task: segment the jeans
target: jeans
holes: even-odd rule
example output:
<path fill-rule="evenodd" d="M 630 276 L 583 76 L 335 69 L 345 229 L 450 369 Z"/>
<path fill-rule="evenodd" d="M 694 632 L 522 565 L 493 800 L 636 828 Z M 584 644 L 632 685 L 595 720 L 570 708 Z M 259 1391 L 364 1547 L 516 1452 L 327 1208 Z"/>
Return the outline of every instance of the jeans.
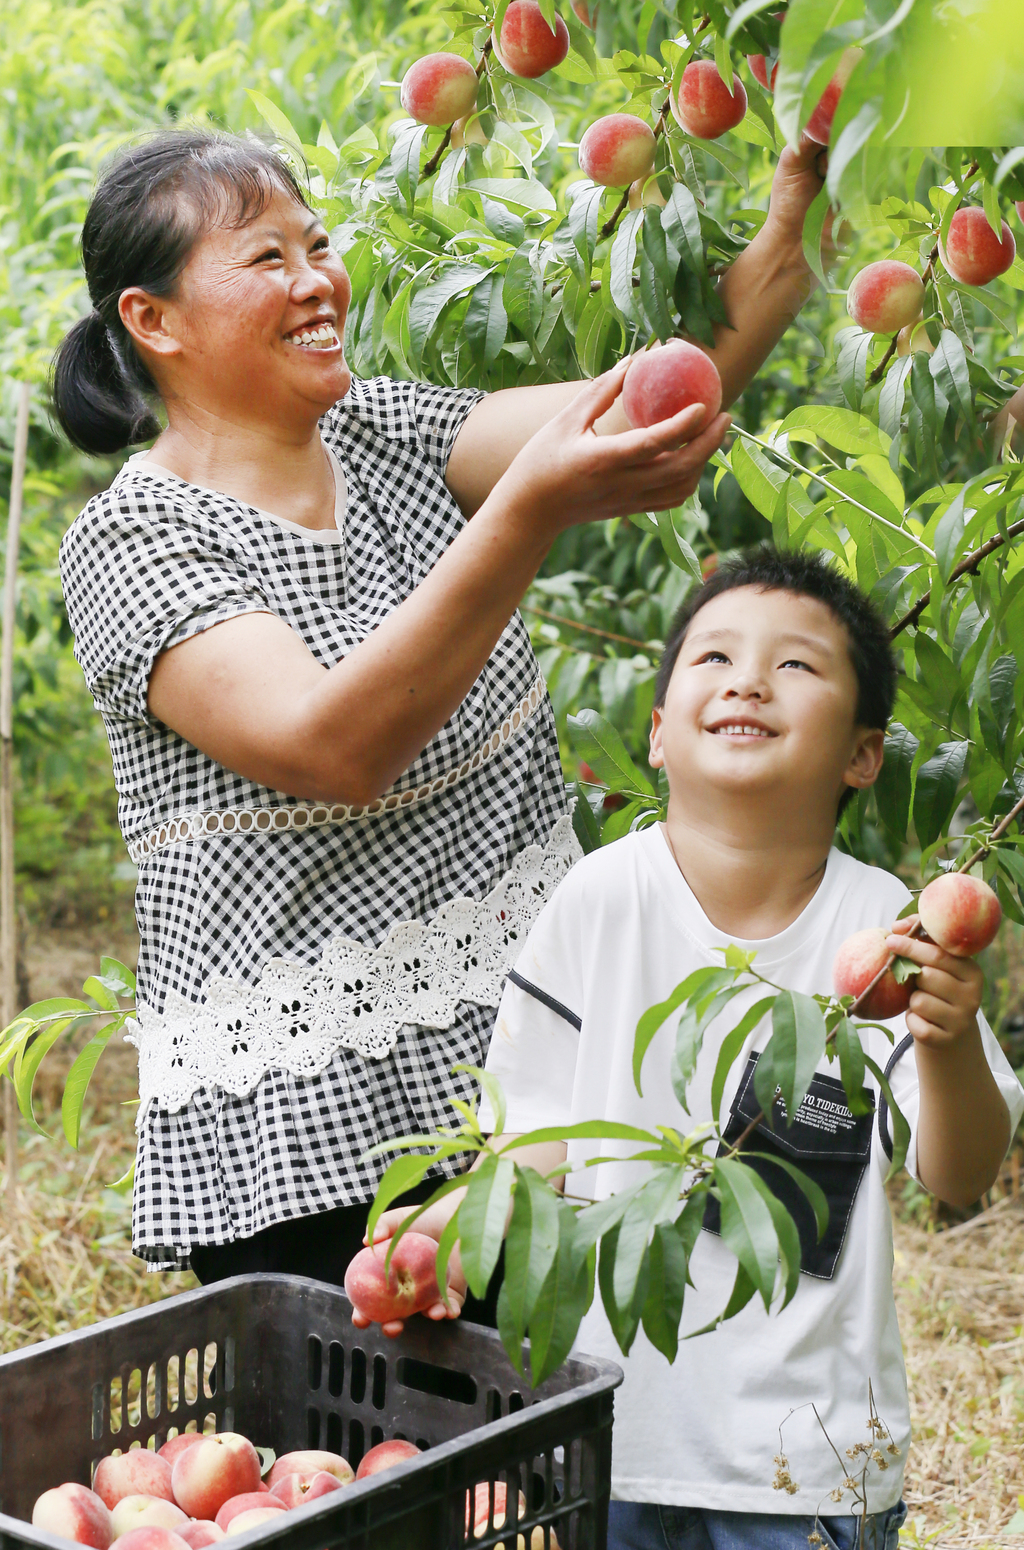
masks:
<path fill-rule="evenodd" d="M 860 1519 L 851 1515 L 818 1518 L 817 1525 L 812 1517 L 771 1514 L 753 1514 L 615 1501 L 610 1503 L 608 1550 L 808 1550 L 809 1536 L 817 1529 L 825 1550 L 859 1550 Z M 864 1550 L 897 1550 L 900 1527 L 907 1514 L 902 1501 L 895 1507 L 869 1517 L 865 1526 Z"/>

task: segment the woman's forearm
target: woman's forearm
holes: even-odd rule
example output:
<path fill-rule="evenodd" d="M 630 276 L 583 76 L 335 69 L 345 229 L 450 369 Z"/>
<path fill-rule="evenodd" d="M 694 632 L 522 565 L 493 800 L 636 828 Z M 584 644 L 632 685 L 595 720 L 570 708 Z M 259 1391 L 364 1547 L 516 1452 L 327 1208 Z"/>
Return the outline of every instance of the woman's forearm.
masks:
<path fill-rule="evenodd" d="M 811 295 L 817 283 L 799 247 L 773 231 L 770 219 L 720 280 L 719 291 L 731 326 L 715 325 L 715 346 L 707 352 L 716 365 L 723 383 L 723 406 L 731 405 L 749 384 Z"/>

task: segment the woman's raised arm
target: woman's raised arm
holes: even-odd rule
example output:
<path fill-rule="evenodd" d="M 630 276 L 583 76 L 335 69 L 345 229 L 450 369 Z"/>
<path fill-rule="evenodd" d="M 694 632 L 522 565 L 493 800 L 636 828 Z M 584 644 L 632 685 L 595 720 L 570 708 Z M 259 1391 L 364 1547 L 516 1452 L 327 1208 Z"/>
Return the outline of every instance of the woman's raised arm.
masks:
<path fill-rule="evenodd" d="M 155 716 L 218 763 L 252 780 L 294 796 L 362 805 L 379 797 L 408 768 L 467 695 L 559 531 L 576 523 L 677 506 L 696 489 L 705 462 L 721 441 L 730 421 L 722 414 L 696 436 L 697 406 L 655 427 L 596 438 L 592 426 L 615 403 L 626 368 L 625 361 L 578 391 L 570 403 L 544 425 L 507 467 L 475 515 L 419 587 L 354 650 L 327 670 L 284 622 L 266 613 L 249 614 L 214 626 L 159 655 L 149 678 L 148 705 Z"/>

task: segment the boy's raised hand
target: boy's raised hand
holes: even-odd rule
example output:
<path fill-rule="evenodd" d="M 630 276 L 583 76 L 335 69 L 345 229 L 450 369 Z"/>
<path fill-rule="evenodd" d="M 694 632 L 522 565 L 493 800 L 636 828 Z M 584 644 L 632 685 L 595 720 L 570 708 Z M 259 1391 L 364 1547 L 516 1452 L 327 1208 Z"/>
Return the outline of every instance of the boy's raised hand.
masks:
<path fill-rule="evenodd" d="M 983 975 L 974 959 L 953 956 L 930 940 L 907 935 L 919 920 L 915 914 L 895 923 L 886 942 L 886 950 L 921 967 L 906 1016 L 907 1027 L 916 1042 L 934 1050 L 941 1050 L 978 1033 L 977 1015 L 981 1007 Z"/>
<path fill-rule="evenodd" d="M 447 1301 L 440 1299 L 422 1312 L 427 1317 L 436 1321 L 459 1317 L 467 1292 L 467 1285 L 462 1270 L 458 1243 L 449 1257 L 448 1272 Z M 449 1202 L 445 1200 L 423 1212 L 417 1219 L 411 1230 L 439 1240 L 452 1212 Z M 414 1205 L 394 1208 L 382 1214 L 375 1226 L 373 1241 L 374 1245 L 384 1243 L 392 1237 L 400 1224 L 417 1209 Z M 395 1319 L 382 1324 L 381 1329 L 386 1336 L 397 1337 L 404 1330 L 404 1320 Z M 358 1328 L 367 1328 L 374 1322 L 353 1305 L 352 1324 Z M 364 1234 L 364 1243 L 370 1243 Z"/>

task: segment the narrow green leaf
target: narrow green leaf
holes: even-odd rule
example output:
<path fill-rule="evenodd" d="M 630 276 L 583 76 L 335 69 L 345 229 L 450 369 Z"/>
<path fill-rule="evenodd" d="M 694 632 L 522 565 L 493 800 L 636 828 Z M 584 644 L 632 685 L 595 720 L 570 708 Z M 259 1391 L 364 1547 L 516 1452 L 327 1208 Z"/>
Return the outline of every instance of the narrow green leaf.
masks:
<path fill-rule="evenodd" d="M 890 832 L 900 840 L 904 840 L 909 822 L 913 777 L 913 763 L 919 747 L 918 739 L 901 722 L 891 722 L 885 738 L 883 764 L 874 788 L 879 815 Z"/>
<path fill-rule="evenodd" d="M 599 778 L 614 791 L 627 790 L 653 797 L 657 795 L 651 781 L 633 762 L 617 729 L 595 710 L 583 709 L 576 715 L 567 717 L 567 725 L 574 745 Z"/>
<path fill-rule="evenodd" d="M 714 1185 L 721 1201 L 721 1229 L 723 1241 L 740 1262 L 758 1291 L 767 1310 L 773 1297 L 779 1253 L 778 1237 L 773 1219 L 762 1194 L 752 1182 L 752 1170 L 738 1160 L 717 1157 L 713 1163 Z"/>
<path fill-rule="evenodd" d="M 394 1200 L 420 1183 L 428 1170 L 436 1160 L 435 1155 L 407 1155 L 396 1158 L 386 1170 L 380 1181 L 368 1216 L 367 1227 L 367 1239 L 372 1243 L 374 1230 L 379 1218 L 390 1206 Z"/>
<path fill-rule="evenodd" d="M 749 1303 L 757 1291 L 757 1287 L 747 1272 L 744 1265 L 741 1261 L 737 1267 L 737 1272 L 732 1291 L 725 1308 L 718 1316 L 699 1329 L 690 1332 L 686 1338 L 691 1339 L 713 1331 L 722 1323 L 735 1316 Z"/>
<path fill-rule="evenodd" d="M 118 960 L 108 956 L 102 956 L 101 963 L 100 981 L 119 997 L 134 996 L 136 989 L 136 977 L 132 970 Z"/>
<path fill-rule="evenodd" d="M 558 1254 L 541 1291 L 530 1326 L 531 1382 L 535 1389 L 562 1364 L 571 1349 L 581 1321 L 593 1298 L 594 1270 L 593 1251 L 577 1263 L 573 1254 L 574 1213 L 566 1205 L 560 1213 Z"/>
<path fill-rule="evenodd" d="M 896 1176 L 905 1163 L 911 1139 L 910 1125 L 896 1103 L 889 1083 L 883 1071 L 870 1056 L 865 1055 L 865 1063 L 876 1079 L 888 1103 L 890 1125 L 893 1143 L 893 1156 L 886 1178 L 886 1183 Z"/>
<path fill-rule="evenodd" d="M 965 768 L 970 745 L 966 742 L 950 742 L 941 744 L 935 754 L 917 770 L 913 807 L 914 825 L 921 848 L 927 848 L 943 832 L 956 804 L 958 790 Z"/>
<path fill-rule="evenodd" d="M 131 1164 L 125 1173 L 116 1180 L 106 1185 L 107 1189 L 121 1196 L 131 1195 L 133 1189 L 136 1164 L 136 1158 L 133 1157 Z"/>
<path fill-rule="evenodd" d="M 720 1123 L 721 1103 L 728 1074 L 743 1048 L 749 1036 L 770 1011 L 774 1003 L 775 996 L 767 996 L 750 1007 L 733 1030 L 723 1039 L 711 1086 L 712 1111 L 716 1125 Z"/>
<path fill-rule="evenodd" d="M 97 976 L 88 976 L 83 985 L 83 993 L 96 1001 L 102 1010 L 117 1013 L 120 1009 L 117 997 Z"/>
<path fill-rule="evenodd" d="M 20 1112 L 33 1126 L 39 1134 L 49 1134 L 38 1124 L 34 1111 L 34 1087 L 35 1079 L 42 1061 L 57 1040 L 76 1024 L 71 1016 L 44 1024 L 30 1041 L 24 1040 L 19 1047 L 12 1076 Z"/>
<path fill-rule="evenodd" d="M 524 1337 L 541 1291 L 557 1255 L 559 1243 L 559 1201 L 554 1191 L 533 1168 L 516 1166 L 512 1214 L 506 1239 L 504 1284 L 508 1301 L 508 1310 L 520 1343 Z"/>
<path fill-rule="evenodd" d="M 865 1068 L 863 1048 L 855 1024 L 845 1016 L 836 1023 L 834 1031 L 835 1046 L 840 1066 L 840 1073 L 850 1110 L 855 1116 L 870 1113 L 872 1106 L 869 1094 L 865 1092 L 863 1085 Z"/>
<path fill-rule="evenodd" d="M 575 801 L 573 809 L 573 829 L 585 855 L 601 847 L 601 830 L 587 796 L 579 780 L 575 784 Z"/>
<path fill-rule="evenodd" d="M 821 247 L 824 228 L 831 206 L 831 197 L 827 186 L 823 186 L 808 208 L 804 217 L 802 232 L 802 245 L 804 256 L 808 265 L 822 286 L 827 288 L 828 282 L 822 262 Z"/>
<path fill-rule="evenodd" d="M 642 1326 L 652 1345 L 672 1364 L 677 1356 L 679 1327 L 681 1320 L 688 1269 L 688 1257 L 679 1234 L 673 1223 L 661 1223 L 655 1228 L 649 1251 L 648 1270 L 648 1292 L 641 1314 Z"/>
<path fill-rule="evenodd" d="M 261 116 L 280 138 L 297 150 L 301 148 L 301 138 L 284 112 L 262 93 L 254 89 L 245 88 L 246 93 Z"/>
<path fill-rule="evenodd" d="M 494 1115 L 494 1127 L 492 1134 L 496 1136 L 501 1134 L 504 1129 L 506 1113 L 506 1101 L 500 1080 L 492 1073 L 483 1068 L 467 1063 L 459 1063 L 452 1067 L 453 1073 L 466 1073 L 475 1077 L 486 1094 Z"/>
<path fill-rule="evenodd" d="M 820 1006 L 811 996 L 786 989 L 776 997 L 772 1010 L 772 1035 L 760 1057 L 755 1082 L 755 1092 L 767 1115 L 771 1117 L 775 1088 L 780 1089 L 789 1126 L 794 1120 L 825 1050 L 826 1036 L 825 1018 Z"/>
<path fill-rule="evenodd" d="M 682 1166 L 659 1167 L 629 1204 L 617 1229 L 618 1236 L 611 1292 L 622 1317 L 642 1310 L 643 1300 L 639 1297 L 638 1288 L 654 1228 L 662 1222 L 671 1221 L 678 1211 L 684 1172 Z"/>
<path fill-rule="evenodd" d="M 483 1297 L 496 1264 L 504 1236 L 514 1176 L 514 1166 L 511 1158 L 504 1153 L 500 1155 L 489 1154 L 470 1175 L 465 1198 L 459 1208 L 459 1226 L 462 1265 L 469 1286 L 476 1297 Z"/>
<path fill-rule="evenodd" d="M 641 1267 L 642 1274 L 636 1277 L 633 1284 L 633 1302 L 621 1309 L 615 1298 L 616 1261 L 621 1223 L 609 1230 L 601 1239 L 598 1257 L 598 1283 L 603 1304 L 614 1336 L 624 1355 L 628 1355 L 639 1327 L 641 1311 L 646 1300 L 648 1285 L 646 1252 Z"/>
<path fill-rule="evenodd" d="M 113 1033 L 123 1028 L 123 1019 L 118 1017 L 92 1037 L 76 1057 L 66 1078 L 62 1100 L 62 1123 L 65 1136 L 72 1148 L 77 1149 L 79 1140 L 82 1111 L 87 1090 L 97 1064 Z"/>
<path fill-rule="evenodd" d="M 829 1218 L 829 1211 L 827 1198 L 820 1186 L 788 1159 L 781 1156 L 777 1153 L 767 1153 L 752 1151 L 743 1155 L 750 1157 L 757 1157 L 763 1162 L 771 1163 L 788 1173 L 805 1195 L 815 1217 L 816 1228 L 819 1241 L 826 1229 Z"/>
<path fill-rule="evenodd" d="M 674 989 L 668 998 L 645 1011 L 638 1022 L 634 1038 L 633 1069 L 634 1082 L 638 1093 L 642 1093 L 640 1075 L 644 1057 L 654 1037 L 670 1015 L 690 997 L 703 988 L 722 982 L 716 978 L 726 972 L 710 967 L 695 970 Z"/>

